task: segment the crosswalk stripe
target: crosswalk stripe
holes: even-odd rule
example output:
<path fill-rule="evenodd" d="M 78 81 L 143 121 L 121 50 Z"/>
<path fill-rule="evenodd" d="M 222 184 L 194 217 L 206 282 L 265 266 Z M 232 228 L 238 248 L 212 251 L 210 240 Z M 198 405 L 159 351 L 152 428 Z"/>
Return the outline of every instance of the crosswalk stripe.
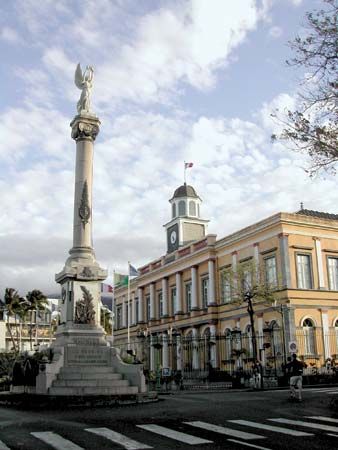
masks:
<path fill-rule="evenodd" d="M 239 430 L 229 428 L 208 423 L 199 421 L 195 421 L 191 422 L 183 422 L 186 424 L 199 428 L 206 430 L 215 432 L 221 434 L 232 436 L 244 439 L 244 440 L 259 439 L 264 439 L 265 437 L 263 436 L 251 433 L 244 432 Z"/>
<path fill-rule="evenodd" d="M 57 450 L 83 450 L 83 448 L 66 439 L 55 433 L 51 432 L 31 432 L 30 434 L 46 443 L 52 447 Z"/>
<path fill-rule="evenodd" d="M 186 443 L 186 444 L 195 445 L 207 443 L 213 443 L 213 441 L 208 440 L 200 438 L 184 433 L 164 427 L 153 424 L 147 425 L 137 425 L 137 427 L 166 437 Z"/>
<path fill-rule="evenodd" d="M 337 434 L 327 433 L 327 435 L 332 436 L 337 438 L 338 436 Z"/>
<path fill-rule="evenodd" d="M 307 418 L 317 420 L 325 421 L 327 422 L 338 423 L 338 419 L 330 418 L 332 417 L 318 416 L 306 416 Z"/>
<path fill-rule="evenodd" d="M 270 449 L 265 447 L 259 446 L 245 442 L 233 439 L 228 439 L 229 442 L 232 442 L 247 446 L 257 448 L 255 449 L 264 450 L 272 450 Z"/>
<path fill-rule="evenodd" d="M 290 430 L 290 429 L 273 426 L 265 424 L 258 423 L 244 420 L 229 420 L 229 422 L 234 423 L 241 425 L 252 427 L 265 430 L 277 432 L 289 435 L 296 436 L 311 436 L 314 434 L 294 430 Z"/>
<path fill-rule="evenodd" d="M 93 433 L 97 435 L 102 436 L 115 443 L 119 444 L 128 450 L 150 449 L 152 447 L 129 438 L 124 435 L 107 428 L 103 427 L 99 428 L 88 428 L 84 430 Z"/>
<path fill-rule="evenodd" d="M 1 440 L 0 442 L 0 450 L 10 450 L 9 447 L 7 447 Z"/>
<path fill-rule="evenodd" d="M 311 422 L 312 423 L 298 420 L 292 420 L 280 418 L 276 418 L 278 419 L 268 419 L 268 420 L 280 423 L 283 423 L 293 425 L 297 425 L 310 428 L 323 430 L 326 431 L 338 432 L 338 427 L 331 426 L 323 424 L 319 424 Z"/>

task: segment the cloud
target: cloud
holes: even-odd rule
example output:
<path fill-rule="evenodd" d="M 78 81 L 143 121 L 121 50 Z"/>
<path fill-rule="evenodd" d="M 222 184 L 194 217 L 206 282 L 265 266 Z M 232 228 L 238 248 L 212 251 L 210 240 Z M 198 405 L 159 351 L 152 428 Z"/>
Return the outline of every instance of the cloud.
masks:
<path fill-rule="evenodd" d="M 268 32 L 270 37 L 274 38 L 278 38 L 282 36 L 283 32 L 282 28 L 278 26 L 274 26 L 270 28 Z"/>
<path fill-rule="evenodd" d="M 1 29 L 0 30 L 0 40 L 3 40 L 8 42 L 9 43 L 14 44 L 21 43 L 21 39 L 19 35 L 16 30 L 10 27 L 9 27 L 6 26 Z"/>

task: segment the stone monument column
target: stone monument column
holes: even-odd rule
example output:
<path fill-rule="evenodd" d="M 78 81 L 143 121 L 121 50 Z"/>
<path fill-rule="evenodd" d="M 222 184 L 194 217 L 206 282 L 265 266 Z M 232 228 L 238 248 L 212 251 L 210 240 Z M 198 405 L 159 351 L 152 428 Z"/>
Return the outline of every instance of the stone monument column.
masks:
<path fill-rule="evenodd" d="M 96 116 L 85 111 L 81 111 L 72 121 L 70 125 L 72 130 L 71 136 L 76 141 L 75 186 L 74 197 L 73 232 L 73 245 L 69 252 L 69 256 L 62 271 L 55 276 L 56 281 L 61 284 L 62 300 L 60 305 L 61 325 L 67 324 L 67 328 L 71 328 L 73 323 L 92 325 L 100 326 L 100 284 L 107 276 L 107 271 L 100 268 L 95 258 L 92 239 L 92 198 L 94 141 L 99 132 L 100 121 Z M 88 310 L 91 306 L 93 311 L 89 314 Z M 83 312 L 87 308 L 87 313 Z M 87 314 L 86 319 L 83 314 Z"/>

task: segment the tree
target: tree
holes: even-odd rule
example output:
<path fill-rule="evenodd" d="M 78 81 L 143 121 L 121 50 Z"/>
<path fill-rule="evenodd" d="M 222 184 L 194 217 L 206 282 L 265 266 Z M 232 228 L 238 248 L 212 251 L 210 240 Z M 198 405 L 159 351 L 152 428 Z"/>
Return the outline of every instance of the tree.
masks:
<path fill-rule="evenodd" d="M 252 262 L 237 265 L 236 270 L 228 269 L 222 273 L 223 281 L 223 285 L 227 289 L 233 303 L 236 303 L 240 306 L 245 305 L 249 317 L 251 329 L 251 338 L 253 354 L 253 359 L 256 360 L 258 355 L 255 325 L 255 304 L 260 302 L 271 305 L 276 299 L 276 293 L 278 286 L 277 279 L 269 284 L 266 278 L 264 267 L 258 266 Z"/>
<path fill-rule="evenodd" d="M 19 337 L 18 339 L 17 324 L 17 316 L 23 317 L 22 316 L 24 309 L 24 300 L 18 293 L 14 288 L 6 288 L 5 293 L 4 299 L 5 303 L 5 309 L 7 313 L 7 328 L 9 332 L 12 341 L 14 352 L 17 352 L 19 349 L 18 343 Z M 10 322 L 10 317 L 14 317 L 16 330 L 17 342 L 15 340 Z"/>
<path fill-rule="evenodd" d="M 30 312 L 30 348 L 32 351 L 32 315 L 34 311 L 36 313 L 35 326 L 36 327 L 35 334 L 36 343 L 37 345 L 38 329 L 38 321 L 37 323 L 38 316 L 41 311 L 45 311 L 46 307 L 48 304 L 47 297 L 39 290 L 35 289 L 27 293 L 26 297 L 27 303 L 26 307 L 26 311 Z"/>
<path fill-rule="evenodd" d="M 304 68 L 307 73 L 299 93 L 300 103 L 294 111 L 287 110 L 286 116 L 282 117 L 278 109 L 273 115 L 284 128 L 279 135 L 273 135 L 272 140 L 278 139 L 290 142 L 294 149 L 308 154 L 312 160 L 308 171 L 312 176 L 323 169 L 335 174 L 335 165 L 338 160 L 338 80 L 337 76 L 338 56 L 338 36 L 337 29 L 338 5 L 336 0 L 323 0 L 327 8 L 306 13 L 307 28 L 305 35 L 297 37 L 289 44 L 295 56 L 286 63 L 290 66 Z"/>
<path fill-rule="evenodd" d="M 101 307 L 100 318 L 100 323 L 101 325 L 104 329 L 107 335 L 111 335 L 112 333 L 112 317 L 111 312 L 108 308 L 104 307 Z"/>

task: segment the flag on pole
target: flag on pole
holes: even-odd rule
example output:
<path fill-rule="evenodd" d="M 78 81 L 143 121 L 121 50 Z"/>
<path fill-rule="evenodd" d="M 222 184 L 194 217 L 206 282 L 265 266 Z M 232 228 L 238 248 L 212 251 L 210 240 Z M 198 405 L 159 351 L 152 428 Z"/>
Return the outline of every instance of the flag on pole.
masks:
<path fill-rule="evenodd" d="M 126 275 L 114 272 L 114 286 L 118 287 L 123 286 L 127 286 L 128 284 L 128 275 Z"/>
<path fill-rule="evenodd" d="M 114 290 L 113 286 L 109 285 L 110 284 L 101 283 L 101 292 L 104 293 L 113 293 L 114 291 Z"/>
<path fill-rule="evenodd" d="M 192 168 L 193 167 L 193 163 L 191 162 L 185 162 L 185 169 L 190 168 Z"/>
<path fill-rule="evenodd" d="M 133 266 L 129 263 L 129 276 L 131 277 L 135 277 L 140 275 L 139 271 Z"/>

